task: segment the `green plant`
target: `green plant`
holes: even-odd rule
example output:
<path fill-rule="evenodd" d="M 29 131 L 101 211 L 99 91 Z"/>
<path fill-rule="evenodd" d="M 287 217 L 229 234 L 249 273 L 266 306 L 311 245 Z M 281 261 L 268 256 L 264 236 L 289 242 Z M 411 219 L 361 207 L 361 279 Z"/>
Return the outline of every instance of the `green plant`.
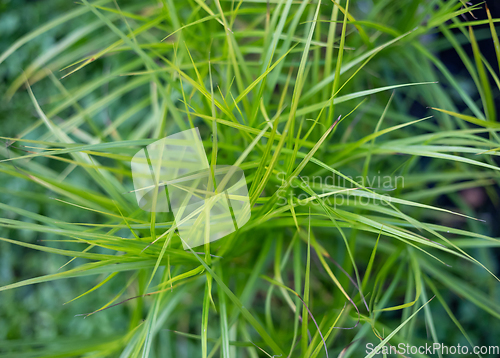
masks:
<path fill-rule="evenodd" d="M 476 38 L 489 38 L 499 48 L 493 20 L 460 22 L 461 15 L 485 10 L 459 1 L 376 1 L 372 3 L 317 1 L 155 1 L 143 3 L 83 0 L 72 9 L 16 41 L 0 55 L 1 65 L 25 45 L 61 25 L 66 34 L 32 61 L 7 87 L 5 96 L 13 101 L 24 84 L 38 120 L 3 137 L 7 145 L 0 149 L 2 182 L 3 242 L 66 257 L 65 269 L 1 286 L 2 291 L 65 279 L 86 278 L 87 289 L 77 297 L 87 321 L 120 319 L 110 325 L 109 336 L 61 337 L 49 342 L 4 343 L 0 350 L 5 357 L 188 357 L 329 356 L 365 356 L 365 343 L 388 344 L 434 342 L 477 344 L 496 343 L 466 330 L 452 305 L 476 310 L 478 331 L 499 334 L 498 271 L 491 249 L 500 245 L 458 191 L 484 187 L 490 201 L 497 203 L 499 137 L 494 98 L 500 86 L 495 66 L 482 56 Z M 199 126 L 210 164 L 238 165 L 246 172 L 253 215 L 246 225 L 224 239 L 184 252 L 170 213 L 149 213 L 138 209 L 132 192 L 130 161 L 137 150 L 161 137 Z M 458 81 L 435 53 L 453 47 L 469 72 L 468 87 Z M 472 43 L 473 60 L 464 51 L 464 44 Z M 491 25 L 489 29 L 473 30 L 483 23 Z M 37 235 L 23 241 L 26 230 Z M 89 301 L 101 291 L 100 301 Z M 457 294 L 464 302 L 456 305 Z"/>

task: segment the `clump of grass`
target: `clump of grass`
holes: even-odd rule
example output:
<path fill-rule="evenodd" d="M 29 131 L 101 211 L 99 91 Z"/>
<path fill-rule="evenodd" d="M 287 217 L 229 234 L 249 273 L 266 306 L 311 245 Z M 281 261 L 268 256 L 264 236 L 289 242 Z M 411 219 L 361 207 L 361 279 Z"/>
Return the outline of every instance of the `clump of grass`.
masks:
<path fill-rule="evenodd" d="M 460 16 L 485 10 L 479 5 L 469 6 L 461 1 L 407 2 L 377 1 L 364 10 L 357 2 L 261 1 L 171 1 L 138 3 L 84 0 L 73 9 L 19 39 L 0 55 L 0 64 L 29 42 L 60 26 L 71 31 L 28 64 L 5 92 L 13 102 L 24 85 L 38 119 L 5 139 L 0 167 L 4 182 L 27 182 L 22 191 L 1 190 L 9 200 L 0 204 L 5 242 L 66 257 L 67 261 L 59 271 L 1 286 L 1 291 L 64 279 L 92 278 L 93 283 L 65 303 L 81 302 L 87 322 L 103 315 L 122 315 L 127 322 L 104 340 L 94 335 L 78 341 L 62 337 L 55 341 L 8 345 L 0 349 L 8 357 L 42 356 L 143 357 L 185 356 L 270 357 L 374 356 L 364 351 L 366 343 L 395 346 L 399 343 L 448 342 L 450 330 L 472 345 L 486 342 L 467 332 L 451 305 L 459 297 L 480 311 L 479 331 L 486 331 L 500 318 L 498 280 L 491 249 L 500 245 L 457 192 L 470 188 L 484 188 L 491 202 L 497 202 L 499 137 L 494 99 L 500 86 L 494 64 L 489 64 L 479 49 L 476 30 L 481 20 L 462 22 Z M 236 164 L 246 172 L 252 209 L 251 221 L 230 236 L 184 252 L 172 215 L 139 210 L 132 193 L 130 161 L 136 150 L 167 135 L 198 126 L 211 164 Z M 466 90 L 435 53 L 452 47 L 467 67 L 474 92 Z M 73 214 L 69 221 L 45 211 L 36 212 L 14 204 L 28 200 L 42 206 L 54 205 Z M 40 243 L 16 239 L 16 232 L 34 231 Z M 489 37 L 498 48 L 495 21 L 489 12 Z M 473 60 L 463 51 L 466 42 L 472 45 Z M 104 288 L 118 281 L 115 291 Z M 75 18 L 85 25 L 71 26 Z M 101 292 L 100 301 L 90 301 Z"/>

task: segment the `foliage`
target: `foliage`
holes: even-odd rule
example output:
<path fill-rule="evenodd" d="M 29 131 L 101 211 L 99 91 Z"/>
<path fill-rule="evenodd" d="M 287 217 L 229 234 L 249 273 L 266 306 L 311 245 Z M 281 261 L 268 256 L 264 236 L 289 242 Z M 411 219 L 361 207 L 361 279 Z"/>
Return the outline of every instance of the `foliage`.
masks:
<path fill-rule="evenodd" d="M 3 357 L 191 357 L 328 356 L 363 357 L 366 344 L 430 343 L 492 345 L 500 333 L 498 267 L 493 250 L 500 242 L 493 234 L 495 219 L 475 209 L 467 193 L 476 193 L 484 202 L 498 203 L 498 129 L 495 101 L 500 85 L 496 63 L 486 60 L 477 41 L 485 39 L 499 48 L 493 19 L 464 21 L 461 17 L 485 11 L 484 4 L 470 6 L 459 0 L 350 2 L 274 0 L 266 1 L 88 1 L 76 4 L 61 3 L 61 10 L 40 9 L 44 24 L 9 43 L 0 55 L 5 98 L 2 138 L 6 144 L 0 148 L 2 255 L 1 319 L 8 323 L 0 331 Z M 136 151 L 161 137 L 198 126 L 211 164 L 239 165 L 246 173 L 252 207 L 251 220 L 231 236 L 184 252 L 171 214 L 140 211 L 132 192 L 130 161 Z M 455 51 L 469 73 L 465 76 L 453 74 L 438 55 L 449 48 Z M 29 313 L 43 324 L 29 329 Z M 3 16 L 14 16 L 29 21 L 19 10 Z M 6 34 L 16 26 L 0 21 Z M 13 276 L 30 276 L 22 281 Z"/>

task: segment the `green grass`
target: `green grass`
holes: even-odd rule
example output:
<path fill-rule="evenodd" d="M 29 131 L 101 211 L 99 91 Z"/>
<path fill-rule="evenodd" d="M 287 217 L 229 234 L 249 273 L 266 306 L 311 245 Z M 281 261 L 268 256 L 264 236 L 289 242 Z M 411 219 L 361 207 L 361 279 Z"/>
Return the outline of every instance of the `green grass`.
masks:
<path fill-rule="evenodd" d="M 460 16 L 487 11 L 482 4 L 466 7 L 462 1 L 401 1 L 348 2 L 275 0 L 259 1 L 200 0 L 145 2 L 84 0 L 13 42 L 0 55 L 2 67 L 19 52 L 61 28 L 55 41 L 41 50 L 3 87 L 6 100 L 30 107 L 6 119 L 0 151 L 2 249 L 18 244 L 55 263 L 32 271 L 26 250 L 17 255 L 26 280 L 2 280 L 0 299 L 7 297 L 1 311 L 12 309 L 17 297 L 6 293 L 42 285 L 60 292 L 52 300 L 61 313 L 55 325 L 90 327 L 87 331 L 59 331 L 48 338 L 23 333 L 7 313 L 2 314 L 8 325 L 0 343 L 2 357 L 306 357 L 371 357 L 364 345 L 433 344 L 498 345 L 499 319 L 498 239 L 492 234 L 497 219 L 483 215 L 469 204 L 463 190 L 480 189 L 489 203 L 498 204 L 500 130 L 494 105 L 500 88 L 496 63 L 488 63 L 479 41 L 489 41 L 499 55 L 494 18 L 462 22 Z M 198 126 L 211 164 L 239 165 L 246 173 L 252 210 L 250 221 L 236 232 L 215 242 L 184 251 L 171 214 L 144 212 L 135 203 L 130 162 L 136 151 L 162 137 Z M 453 75 L 437 54 L 448 49 L 454 49 L 469 73 Z M 464 49 L 471 45 L 472 58 Z"/>

